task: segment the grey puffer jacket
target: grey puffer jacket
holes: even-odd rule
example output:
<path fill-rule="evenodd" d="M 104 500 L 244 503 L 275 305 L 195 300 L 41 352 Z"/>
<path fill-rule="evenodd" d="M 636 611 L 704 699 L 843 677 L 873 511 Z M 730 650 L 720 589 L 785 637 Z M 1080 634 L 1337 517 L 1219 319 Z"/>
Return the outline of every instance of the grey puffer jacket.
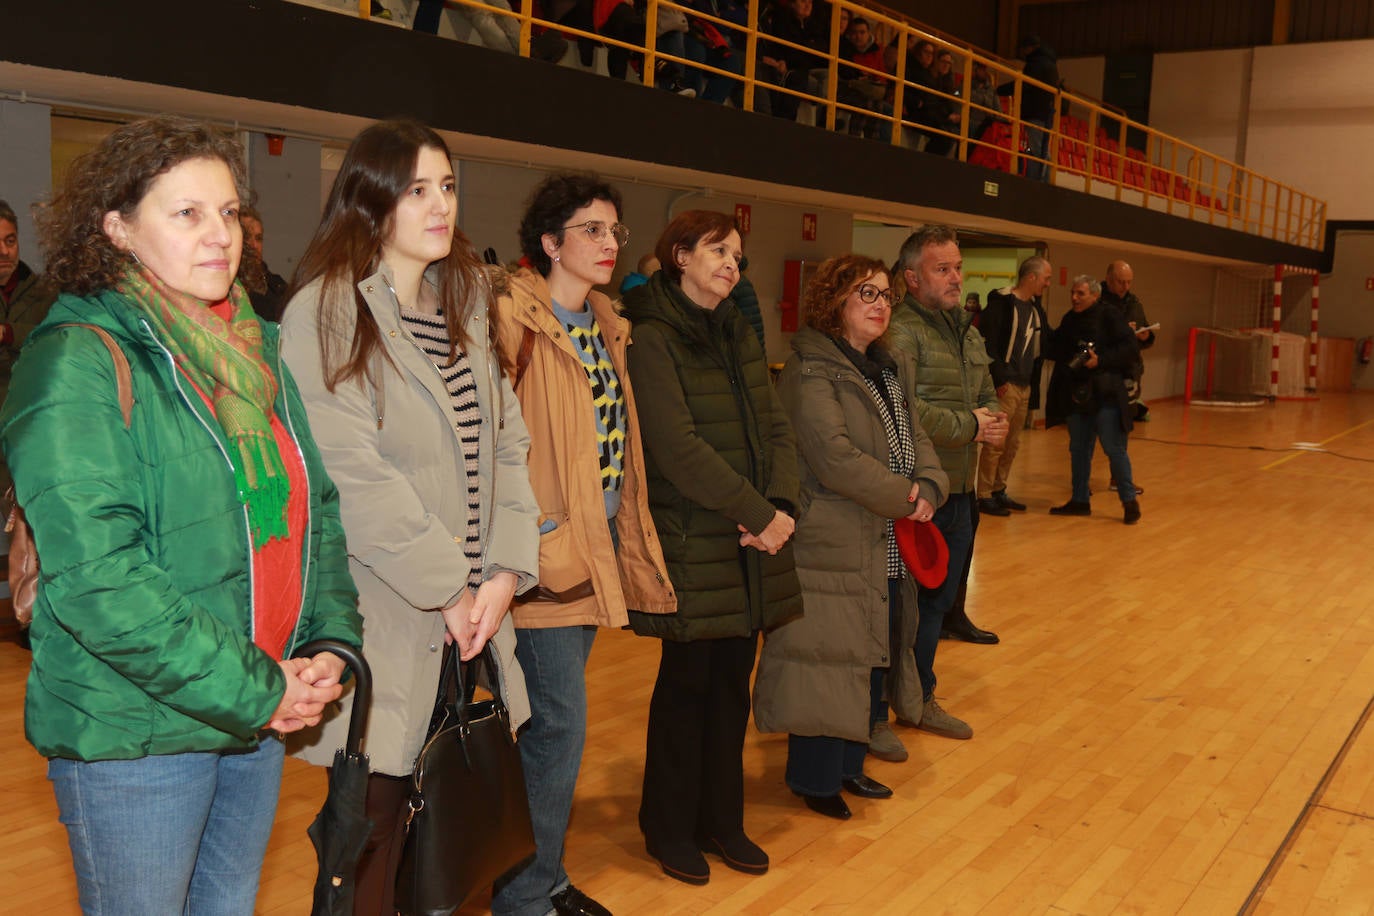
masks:
<path fill-rule="evenodd" d="M 793 351 L 779 378 L 779 394 L 796 433 L 802 478 L 801 507 L 795 537 L 795 553 L 806 614 L 767 633 L 754 690 L 755 721 L 760 731 L 840 737 L 856 741 L 868 740 L 871 669 L 893 665 L 889 629 L 886 520 L 906 516 L 913 510 L 907 499 L 913 483 L 919 484 L 919 494 L 937 507 L 945 501 L 949 484 L 931 442 L 913 418 L 912 431 L 916 462 L 908 479 L 889 471 L 889 442 L 879 409 L 862 375 L 833 341 L 814 329 L 804 328 L 791 339 Z M 908 413 L 915 415 L 914 365 L 906 353 L 892 352 Z M 917 611 L 914 589 L 906 588 L 901 613 L 914 619 Z"/>

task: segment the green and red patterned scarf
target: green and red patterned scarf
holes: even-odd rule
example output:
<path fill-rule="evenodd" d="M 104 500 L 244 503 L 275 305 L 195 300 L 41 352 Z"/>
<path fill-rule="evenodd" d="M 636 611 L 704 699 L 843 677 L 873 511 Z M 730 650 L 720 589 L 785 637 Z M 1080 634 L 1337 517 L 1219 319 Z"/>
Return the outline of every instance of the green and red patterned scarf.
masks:
<path fill-rule="evenodd" d="M 116 287 L 148 320 L 155 334 L 171 353 L 179 369 L 208 397 L 220 426 L 230 443 L 229 454 L 234 473 L 238 498 L 246 505 L 255 549 L 260 549 L 271 537 L 288 537 L 286 512 L 290 486 L 270 422 L 279 383 L 262 357 L 262 328 L 246 293 L 236 281 L 228 297 L 233 316 L 227 323 L 203 301 L 171 289 L 142 265 L 133 265 Z"/>

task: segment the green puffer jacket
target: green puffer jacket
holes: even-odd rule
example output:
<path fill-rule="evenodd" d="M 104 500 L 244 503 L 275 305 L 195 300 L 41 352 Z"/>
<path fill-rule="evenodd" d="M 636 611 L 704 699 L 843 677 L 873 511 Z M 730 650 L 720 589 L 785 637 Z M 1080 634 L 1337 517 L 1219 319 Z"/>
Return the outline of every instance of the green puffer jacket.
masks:
<path fill-rule="evenodd" d="M 949 480 L 952 495 L 975 490 L 978 464 L 978 423 L 973 411 L 981 406 L 997 412 L 1000 406 L 989 370 L 990 361 L 982 335 L 972 325 L 972 315 L 961 308 L 943 311 L 926 308 L 908 294 L 893 311 L 888 337 L 889 347 L 910 353 L 917 365 L 916 405 L 921 424 L 930 437 Z"/>
<path fill-rule="evenodd" d="M 739 545 L 739 524 L 757 535 L 771 522 L 777 508 L 795 514 L 800 489 L 793 431 L 773 389 L 758 338 L 728 298 L 712 311 L 698 307 L 661 271 L 625 296 L 626 313 L 634 325 L 627 363 L 637 398 L 650 508 L 678 600 L 678 613 L 665 615 L 630 612 L 630 623 L 636 633 L 679 641 L 738 636 L 773 627 L 802 613 L 801 596 L 790 542 L 775 556 Z"/>
<path fill-rule="evenodd" d="M 41 575 L 31 632 L 33 656 L 26 697 L 26 735 L 44 756 L 96 760 L 251 748 L 286 687 L 277 661 L 253 645 L 249 533 L 219 425 L 139 314 L 117 292 L 105 291 L 86 297 L 62 296 L 30 337 L 14 370 L 9 397 L 0 413 L 0 439 L 41 557 Z M 304 553 L 302 613 L 286 654 L 313 638 L 335 638 L 358 647 L 362 635 L 334 486 L 324 471 L 297 391 L 278 358 L 276 327 L 264 324 L 264 357 L 281 382 L 275 409 L 299 445 L 310 482 L 309 518 Z M 91 329 L 55 327 L 72 321 L 106 328 L 129 359 L 135 401 L 130 429 L 122 422 L 111 355 Z"/>

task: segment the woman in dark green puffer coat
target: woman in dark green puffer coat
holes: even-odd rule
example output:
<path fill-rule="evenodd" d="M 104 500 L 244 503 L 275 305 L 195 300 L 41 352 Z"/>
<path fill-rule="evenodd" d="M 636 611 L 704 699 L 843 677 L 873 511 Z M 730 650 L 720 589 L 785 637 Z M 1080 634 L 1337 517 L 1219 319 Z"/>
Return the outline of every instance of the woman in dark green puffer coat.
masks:
<path fill-rule="evenodd" d="M 639 402 L 650 506 L 679 606 L 676 615 L 629 614 L 635 632 L 663 639 L 663 654 L 649 714 L 643 798 L 639 818 L 649 852 L 670 876 L 698 885 L 710 879 L 702 850 L 720 855 L 730 867 L 756 875 L 768 870 L 768 856 L 744 834 L 742 748 L 750 708 L 749 683 L 759 634 L 801 613 L 801 598 L 790 545 L 799 486 L 795 444 L 789 423 L 773 391 L 759 340 L 729 298 L 738 278 L 742 243 L 729 215 L 689 210 L 671 221 L 655 247 L 663 269 L 624 298 L 634 331 L 627 364 Z"/>
<path fill-rule="evenodd" d="M 293 661 L 294 648 L 316 638 L 336 638 L 357 647 L 362 639 L 335 492 L 309 432 L 299 394 L 278 359 L 275 325 L 261 325 L 236 277 L 242 238 L 237 212 L 245 184 L 241 151 L 232 139 L 194 121 L 164 118 L 125 125 L 71 166 L 65 185 L 43 216 L 49 275 L 64 293 L 24 345 L 0 419 L 0 438 L 41 557 L 25 713 L 26 735 L 44 757 L 70 841 L 82 908 L 87 913 L 251 913 L 276 806 L 284 752 L 279 734 L 311 726 L 339 693 L 343 662 L 330 653 Z M 112 355 L 94 329 L 69 324 L 98 326 L 128 360 L 134 404 L 123 417 Z"/>

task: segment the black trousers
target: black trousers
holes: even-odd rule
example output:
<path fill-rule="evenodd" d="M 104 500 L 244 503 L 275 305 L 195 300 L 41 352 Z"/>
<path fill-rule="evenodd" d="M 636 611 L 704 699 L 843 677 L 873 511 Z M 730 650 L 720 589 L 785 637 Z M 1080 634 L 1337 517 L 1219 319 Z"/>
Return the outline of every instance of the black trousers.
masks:
<path fill-rule="evenodd" d="M 662 848 L 712 838 L 727 839 L 743 832 L 743 786 L 742 751 L 750 710 L 750 679 L 756 656 L 757 634 L 748 636 L 685 642 L 663 641 L 661 662 L 651 702 L 648 721 L 644 782 L 638 821 L 650 847 Z"/>

